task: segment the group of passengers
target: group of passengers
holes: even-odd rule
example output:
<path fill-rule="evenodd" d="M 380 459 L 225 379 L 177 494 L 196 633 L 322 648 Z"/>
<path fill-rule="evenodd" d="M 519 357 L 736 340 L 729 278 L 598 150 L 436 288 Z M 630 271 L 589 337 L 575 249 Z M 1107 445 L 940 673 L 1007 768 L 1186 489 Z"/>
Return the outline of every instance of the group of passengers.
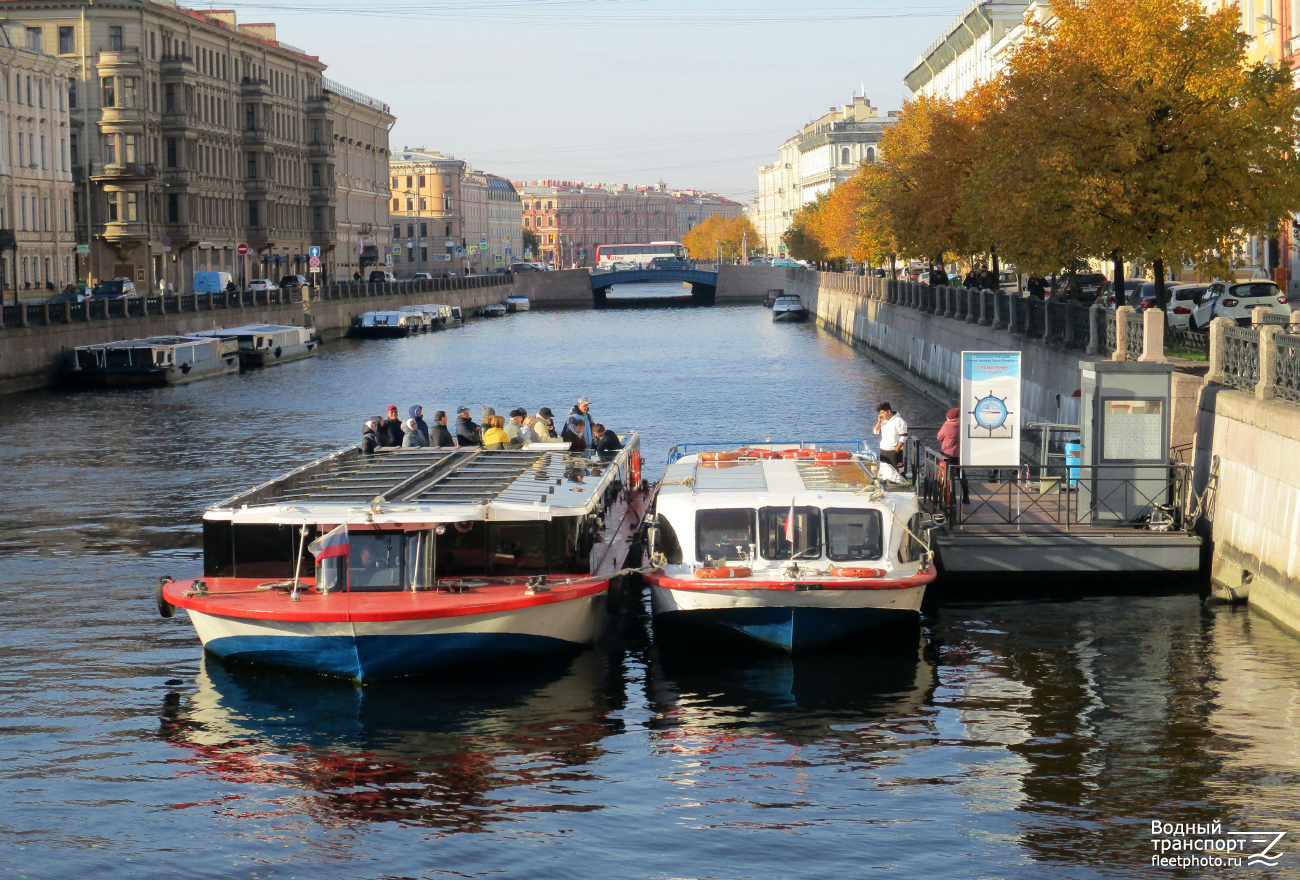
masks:
<path fill-rule="evenodd" d="M 370 419 L 364 423 L 361 443 L 362 451 L 368 455 L 382 447 L 477 447 L 491 450 L 518 449 L 536 443 L 568 443 L 568 452 L 586 455 L 591 450 L 603 460 L 612 460 L 623 447 L 618 435 L 593 419 L 588 398 L 582 396 L 573 407 L 558 434 L 553 413 L 549 407 L 542 407 L 531 417 L 523 407 L 513 409 L 507 417 L 499 415 L 492 406 L 482 406 L 480 421 L 475 423 L 467 406 L 458 407 L 453 425 L 449 426 L 447 412 L 440 410 L 433 414 L 432 424 L 425 422 L 421 405 L 410 406 L 406 420 L 399 418 L 397 406 L 390 405 L 385 416 Z"/>

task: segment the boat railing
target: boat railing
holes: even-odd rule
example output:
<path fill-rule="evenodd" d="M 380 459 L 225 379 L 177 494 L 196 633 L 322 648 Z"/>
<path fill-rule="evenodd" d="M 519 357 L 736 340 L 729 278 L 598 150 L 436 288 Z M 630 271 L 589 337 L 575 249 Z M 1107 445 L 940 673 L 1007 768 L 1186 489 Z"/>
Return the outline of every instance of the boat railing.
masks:
<path fill-rule="evenodd" d="M 867 440 L 809 440 L 787 441 L 768 439 L 700 441 L 676 444 L 671 447 L 668 456 L 668 463 L 672 463 L 687 455 L 708 451 L 747 448 L 758 448 L 779 450 L 813 448 L 829 451 L 848 451 L 872 459 L 876 458 L 876 451 L 870 447 Z"/>

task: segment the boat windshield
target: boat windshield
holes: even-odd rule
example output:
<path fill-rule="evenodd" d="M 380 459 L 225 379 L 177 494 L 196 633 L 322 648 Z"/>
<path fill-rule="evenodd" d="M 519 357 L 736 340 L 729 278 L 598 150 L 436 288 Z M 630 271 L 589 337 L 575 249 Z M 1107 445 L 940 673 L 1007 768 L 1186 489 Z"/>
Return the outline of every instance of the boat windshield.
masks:
<path fill-rule="evenodd" d="M 825 513 L 829 559 L 836 562 L 880 559 L 883 553 L 882 540 L 882 520 L 880 512 L 874 509 L 840 509 L 826 508 Z"/>
<path fill-rule="evenodd" d="M 697 561 L 706 562 L 710 559 L 742 559 L 749 558 L 752 546 L 755 542 L 755 518 L 753 509 L 713 509 L 697 511 L 696 527 L 697 545 Z"/>
<path fill-rule="evenodd" d="M 772 560 L 791 559 L 792 545 L 786 538 L 786 524 L 791 509 L 787 507 L 766 507 L 759 510 L 760 548 L 761 557 Z M 821 554 L 821 512 L 818 507 L 795 507 L 794 551 L 795 558 L 802 559 L 818 558 Z"/>
<path fill-rule="evenodd" d="M 401 590 L 403 586 L 402 570 L 405 553 L 405 535 L 399 532 L 367 531 L 350 531 L 348 537 L 350 546 L 348 576 L 348 586 L 350 591 L 368 591 Z"/>

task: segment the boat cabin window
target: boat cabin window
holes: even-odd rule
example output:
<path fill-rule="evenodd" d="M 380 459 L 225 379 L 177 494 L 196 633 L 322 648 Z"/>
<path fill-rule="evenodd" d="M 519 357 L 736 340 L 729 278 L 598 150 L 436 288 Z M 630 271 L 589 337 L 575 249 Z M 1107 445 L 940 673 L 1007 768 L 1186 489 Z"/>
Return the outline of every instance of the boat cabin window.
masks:
<path fill-rule="evenodd" d="M 557 517 L 553 521 L 451 523 L 446 526 L 445 533 L 436 538 L 437 578 L 475 576 L 529 576 L 541 574 L 585 574 L 589 572 L 589 558 L 593 542 L 588 517 Z"/>
<path fill-rule="evenodd" d="M 228 521 L 204 520 L 204 576 L 209 577 L 230 577 L 272 579 L 293 578 L 295 571 L 294 561 L 301 547 L 302 558 L 299 575 L 311 576 L 315 561 L 306 547 L 317 535 L 316 530 L 310 526 L 304 541 L 299 526 L 283 524 L 233 524 Z"/>
<path fill-rule="evenodd" d="M 772 560 L 791 559 L 792 547 L 786 536 L 786 525 L 790 512 L 789 507 L 766 507 L 759 510 L 760 552 L 763 558 Z M 809 559 L 821 557 L 821 512 L 819 508 L 810 506 L 795 507 L 795 519 L 793 552 L 796 559 Z"/>
<path fill-rule="evenodd" d="M 683 553 L 680 541 L 671 523 L 664 516 L 658 516 L 656 522 L 659 534 L 655 549 L 663 554 L 668 564 L 683 564 Z"/>
<path fill-rule="evenodd" d="M 494 575 L 530 575 L 547 573 L 547 523 L 543 521 L 533 522 L 494 522 L 490 525 L 488 537 L 488 564 L 490 573 Z"/>
<path fill-rule="evenodd" d="M 752 508 L 738 509 L 721 509 L 699 510 L 696 515 L 697 561 L 706 562 L 710 559 L 748 559 L 751 554 L 751 548 L 755 541 L 755 512 Z"/>
<path fill-rule="evenodd" d="M 837 509 L 827 508 L 825 512 L 828 552 L 829 559 L 838 562 L 880 559 L 883 553 L 882 538 L 882 517 L 877 509 Z"/>
<path fill-rule="evenodd" d="M 406 587 L 403 577 L 403 570 L 406 551 L 406 535 L 400 532 L 386 531 L 349 531 L 348 591 L 398 591 Z"/>
<path fill-rule="evenodd" d="M 908 524 L 908 532 L 904 533 L 899 549 L 898 556 L 899 562 L 908 563 L 920 560 L 927 548 L 918 537 L 922 534 L 922 518 L 920 513 L 913 515 Z"/>
<path fill-rule="evenodd" d="M 105 350 L 107 366 L 112 367 L 126 367 L 131 366 L 131 350 L 126 348 L 109 348 Z"/>
<path fill-rule="evenodd" d="M 99 367 L 102 353 L 102 350 L 88 349 L 80 349 L 76 351 L 77 364 L 81 369 L 94 369 Z"/>

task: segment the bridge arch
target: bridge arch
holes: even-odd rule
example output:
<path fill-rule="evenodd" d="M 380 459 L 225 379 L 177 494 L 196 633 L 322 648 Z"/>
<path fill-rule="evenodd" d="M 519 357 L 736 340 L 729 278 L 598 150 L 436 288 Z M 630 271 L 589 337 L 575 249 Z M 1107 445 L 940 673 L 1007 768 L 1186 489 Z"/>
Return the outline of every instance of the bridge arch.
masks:
<path fill-rule="evenodd" d="M 606 296 L 613 285 L 658 282 L 681 282 L 690 284 L 692 298 L 697 305 L 712 305 L 715 299 L 718 275 L 717 271 L 711 271 L 687 268 L 646 268 L 595 273 L 591 274 L 591 287 L 594 305 L 599 308 L 604 306 Z"/>

